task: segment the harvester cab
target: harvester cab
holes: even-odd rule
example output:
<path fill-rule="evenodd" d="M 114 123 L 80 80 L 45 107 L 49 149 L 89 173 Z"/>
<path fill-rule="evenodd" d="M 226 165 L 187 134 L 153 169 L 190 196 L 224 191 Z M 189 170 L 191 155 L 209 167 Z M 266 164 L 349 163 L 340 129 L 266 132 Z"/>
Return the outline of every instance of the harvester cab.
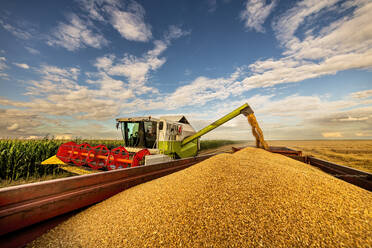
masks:
<path fill-rule="evenodd" d="M 124 145 L 129 152 L 137 152 L 145 148 L 153 155 L 158 155 L 152 157 L 158 161 L 169 160 L 169 157 L 174 158 L 187 157 L 195 155 L 194 152 L 191 154 L 181 154 L 179 147 L 179 143 L 186 138 L 196 133 L 195 129 L 190 124 L 185 116 L 165 116 L 158 118 L 153 118 L 150 116 L 148 117 L 120 118 L 116 119 L 117 123 L 116 127 L 121 129 L 124 142 Z M 196 152 L 199 147 L 199 143 L 196 139 Z M 159 155 L 163 153 L 163 157 Z"/>
<path fill-rule="evenodd" d="M 57 153 L 57 155 L 43 162 L 43 164 L 52 164 L 70 163 L 78 166 L 87 165 L 93 169 L 104 169 L 108 170 L 120 168 L 133 167 L 141 165 L 149 165 L 169 161 L 173 159 L 184 158 L 196 156 L 200 148 L 200 137 L 204 135 L 228 121 L 241 114 L 245 115 L 252 128 L 252 132 L 256 139 L 256 147 L 269 148 L 264 140 L 262 131 L 259 126 L 252 110 L 247 103 L 238 108 L 197 132 L 190 124 L 185 116 L 164 116 L 159 118 L 145 117 L 129 117 L 116 119 L 116 127 L 121 130 L 123 138 L 124 145 L 111 150 L 107 149 L 105 145 L 100 145 L 93 147 L 86 143 L 80 144 L 69 142 L 61 145 Z"/>

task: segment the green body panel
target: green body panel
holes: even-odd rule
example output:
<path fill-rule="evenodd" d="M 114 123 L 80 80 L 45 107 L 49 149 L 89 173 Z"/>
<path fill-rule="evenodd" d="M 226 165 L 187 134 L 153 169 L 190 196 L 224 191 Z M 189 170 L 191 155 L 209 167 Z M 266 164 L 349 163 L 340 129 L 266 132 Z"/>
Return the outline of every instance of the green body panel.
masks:
<path fill-rule="evenodd" d="M 182 142 L 182 146 L 183 146 L 195 140 L 196 139 L 218 127 L 228 121 L 234 118 L 240 114 L 244 114 L 246 116 L 253 113 L 253 111 L 247 103 L 246 103 L 223 117 L 199 131 L 195 134 L 189 137 L 185 138 Z"/>
<path fill-rule="evenodd" d="M 198 152 L 198 138 L 187 144 L 182 146 L 180 141 L 159 141 L 158 145 L 158 149 L 159 149 L 161 153 L 172 156 L 176 155 L 181 158 L 184 158 L 196 156 Z"/>

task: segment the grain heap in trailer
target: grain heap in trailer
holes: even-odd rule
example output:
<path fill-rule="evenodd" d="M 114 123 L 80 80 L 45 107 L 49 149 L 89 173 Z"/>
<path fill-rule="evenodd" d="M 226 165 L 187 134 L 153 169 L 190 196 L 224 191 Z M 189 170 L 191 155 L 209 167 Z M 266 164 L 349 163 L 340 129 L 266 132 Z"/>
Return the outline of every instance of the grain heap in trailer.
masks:
<path fill-rule="evenodd" d="M 78 166 L 87 166 L 94 170 L 102 169 L 108 170 L 154 164 L 181 158 L 193 157 L 197 155 L 200 148 L 200 142 L 199 138 L 209 132 L 241 114 L 247 117 L 248 121 L 252 127 L 252 132 L 256 139 L 256 146 L 261 147 L 267 150 L 268 146 L 264 139 L 262 131 L 258 124 L 253 111 L 250 106 L 246 103 L 209 125 L 197 132 L 190 124 L 185 116 L 166 116 L 158 118 L 146 117 L 129 117 L 116 119 L 116 127 L 121 130 L 124 142 L 124 145 L 110 150 L 104 145 L 100 145 L 93 147 L 87 143 L 77 144 L 74 142 L 69 142 L 61 145 L 56 155 L 44 161 L 43 164 L 72 164 Z"/>

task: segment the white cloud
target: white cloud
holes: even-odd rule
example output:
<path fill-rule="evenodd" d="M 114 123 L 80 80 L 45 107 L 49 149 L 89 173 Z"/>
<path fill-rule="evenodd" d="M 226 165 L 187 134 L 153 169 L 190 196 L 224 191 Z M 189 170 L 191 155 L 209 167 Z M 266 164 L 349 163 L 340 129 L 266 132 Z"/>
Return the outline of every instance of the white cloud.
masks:
<path fill-rule="evenodd" d="M 0 108 L 0 116 L 1 114 L 0 123 L 0 137 L 6 138 L 10 135 L 15 137 L 12 135 L 17 134 L 21 135 L 28 132 L 34 132 L 38 127 L 42 125 L 43 118 L 40 115 L 17 109 L 6 109 Z M 2 100 L 0 97 L 0 104 L 7 105 L 6 103 L 4 104 L 1 101 Z"/>
<path fill-rule="evenodd" d="M 9 66 L 6 65 L 6 58 L 4 57 L 0 57 L 0 71 L 5 69 Z"/>
<path fill-rule="evenodd" d="M 5 73 L 0 72 L 0 77 L 3 78 L 8 79 L 8 77 L 9 75 Z"/>
<path fill-rule="evenodd" d="M 7 130 L 12 131 L 14 131 L 18 129 L 19 127 L 18 123 L 15 123 L 7 127 Z"/>
<path fill-rule="evenodd" d="M 28 32 L 14 26 L 8 23 L 6 23 L 2 20 L 0 20 L 0 25 L 5 29 L 11 33 L 18 38 L 26 40 L 30 39 L 32 37 L 31 33 Z"/>
<path fill-rule="evenodd" d="M 43 139 L 44 137 L 43 136 L 31 135 L 27 137 L 25 137 L 25 139 L 32 140 Z"/>
<path fill-rule="evenodd" d="M 349 121 L 347 122 L 352 121 L 362 121 L 367 120 L 370 118 L 366 116 L 364 117 L 360 117 L 360 118 L 348 116 L 347 118 L 342 118 L 338 120 L 341 121 Z"/>
<path fill-rule="evenodd" d="M 110 20 L 112 25 L 121 35 L 123 37 L 128 40 L 145 42 L 151 39 L 152 35 L 150 26 L 144 22 L 144 18 L 145 12 L 141 5 L 133 1 L 128 7 L 127 11 L 123 11 L 118 9 L 111 6 L 107 6 L 106 9 L 111 15 L 111 19 Z"/>
<path fill-rule="evenodd" d="M 95 62 L 94 66 L 99 69 L 107 70 L 112 67 L 113 63 L 115 59 L 115 55 L 111 54 L 112 55 L 107 55 L 103 57 L 100 57 L 96 59 L 96 64 Z"/>
<path fill-rule="evenodd" d="M 95 32 L 88 26 L 90 26 L 89 22 L 86 23 L 79 17 L 77 15 L 71 14 L 69 23 L 59 23 L 58 27 L 53 32 L 52 36 L 48 38 L 47 44 L 51 46 L 60 46 L 65 48 L 70 51 L 74 51 L 80 48 L 83 48 L 88 46 L 96 48 L 100 48 L 108 44 L 108 42 L 102 35 Z"/>
<path fill-rule="evenodd" d="M 38 70 L 41 75 L 41 79 L 36 81 L 29 81 L 26 94 L 33 96 L 32 100 L 25 102 L 8 100 L 4 98 L 0 98 L 0 104 L 20 108 L 30 114 L 55 116 L 68 116 L 74 119 L 89 119 L 100 120 L 111 119 L 119 113 L 120 106 L 133 96 L 132 90 L 128 89 L 127 84 L 119 80 L 114 79 L 102 72 L 95 76 L 97 80 L 90 80 L 91 85 L 83 86 L 78 83 L 78 77 L 81 71 L 77 68 L 60 68 L 55 66 L 43 65 Z"/>
<path fill-rule="evenodd" d="M 368 133 L 361 132 L 357 132 L 356 134 L 355 132 L 355 136 L 360 137 L 372 137 L 372 132 Z"/>
<path fill-rule="evenodd" d="M 361 99 L 368 98 L 372 97 L 372 88 L 371 90 L 367 90 L 355 92 L 350 95 L 354 98 L 358 98 Z"/>
<path fill-rule="evenodd" d="M 170 25 L 168 29 L 165 34 L 165 40 L 168 44 L 171 40 L 177 39 L 183 36 L 187 36 L 187 35 L 191 34 L 191 31 L 183 30 L 178 26 L 174 25 Z"/>
<path fill-rule="evenodd" d="M 340 138 L 344 136 L 339 132 L 325 132 L 321 134 L 323 135 L 322 136 L 325 138 Z"/>
<path fill-rule="evenodd" d="M 150 25 L 145 22 L 145 11 L 141 5 L 134 1 L 132 1 L 126 4 L 116 0 L 81 0 L 80 2 L 83 10 L 87 12 L 90 19 L 106 23 L 110 23 L 114 29 L 118 31 L 122 37 L 128 40 L 145 42 L 150 40 L 152 37 L 151 29 Z"/>
<path fill-rule="evenodd" d="M 272 0 L 270 4 L 266 4 L 266 0 L 247 0 L 246 4 L 245 5 L 245 9 L 240 13 L 240 17 L 245 23 L 245 27 L 249 28 L 250 29 L 254 29 L 258 32 L 263 32 L 265 31 L 262 25 L 263 25 L 265 21 L 269 15 L 276 5 L 276 0 Z"/>
<path fill-rule="evenodd" d="M 304 0 L 297 3 L 294 7 L 287 11 L 285 13 L 278 21 L 273 24 L 274 29 L 276 32 L 278 39 L 283 43 L 287 43 L 294 38 L 294 34 L 301 24 L 304 23 L 305 18 L 318 13 L 323 10 L 332 6 L 341 0 Z"/>
<path fill-rule="evenodd" d="M 2 71 L 8 68 L 7 64 L 6 63 L 6 58 L 4 57 L 0 57 L 0 77 L 4 79 L 8 79 L 8 74 Z"/>
<path fill-rule="evenodd" d="M 165 43 L 161 41 L 155 41 L 155 47 L 151 50 L 146 53 L 141 57 L 137 57 L 132 55 L 125 55 L 123 58 L 119 59 L 112 55 L 107 55 L 103 57 L 97 58 L 95 65 L 98 70 L 112 76 L 122 76 L 126 77 L 129 83 L 128 87 L 135 92 L 141 94 L 150 91 L 157 92 L 157 90 L 153 88 L 146 86 L 145 85 L 148 79 L 150 72 L 158 69 L 165 63 L 166 59 L 157 57 L 167 48 Z"/>
<path fill-rule="evenodd" d="M 58 140 L 70 140 L 74 137 L 70 134 L 57 134 L 54 138 Z"/>
<path fill-rule="evenodd" d="M 175 109 L 182 106 L 203 105 L 209 101 L 217 99 L 222 100 L 227 98 L 230 96 L 230 92 L 224 89 L 231 88 L 235 78 L 234 77 L 213 79 L 205 77 L 198 77 L 190 84 L 183 86 L 179 87 L 176 91 L 169 95 L 165 97 L 166 98 L 160 101 L 164 103 L 164 108 L 169 109 Z"/>
<path fill-rule="evenodd" d="M 98 58 L 94 64 L 98 70 L 103 71 L 109 75 L 114 76 L 123 76 L 127 78 L 129 83 L 129 87 L 138 93 L 142 94 L 150 91 L 154 93 L 158 93 L 157 89 L 145 86 L 151 72 L 155 71 L 161 67 L 166 62 L 166 58 L 159 56 L 166 50 L 173 40 L 189 34 L 189 31 L 184 31 L 180 28 L 176 26 L 170 26 L 168 30 L 165 34 L 163 40 L 154 40 L 154 48 L 148 51 L 140 57 L 127 54 L 122 58 L 120 60 L 111 54 Z"/>
<path fill-rule="evenodd" d="M 40 50 L 39 52 L 38 50 L 31 47 L 25 47 L 26 50 L 32 54 L 36 55 L 40 54 Z"/>
<path fill-rule="evenodd" d="M 28 65 L 24 63 L 12 63 L 18 67 L 25 69 L 29 69 L 30 68 L 29 65 Z"/>
<path fill-rule="evenodd" d="M 88 14 L 91 19 L 101 21 L 105 21 L 105 19 L 101 12 L 106 1 L 102 1 L 86 0 L 79 0 L 78 3 L 80 3 L 80 7 L 88 13 Z M 113 2 L 115 1 L 110 1 Z"/>

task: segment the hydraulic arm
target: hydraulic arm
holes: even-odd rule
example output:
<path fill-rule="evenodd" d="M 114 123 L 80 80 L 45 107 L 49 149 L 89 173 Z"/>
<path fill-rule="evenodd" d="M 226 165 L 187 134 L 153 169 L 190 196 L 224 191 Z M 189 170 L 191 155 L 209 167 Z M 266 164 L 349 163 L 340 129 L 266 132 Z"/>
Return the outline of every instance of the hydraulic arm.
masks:
<path fill-rule="evenodd" d="M 183 140 L 181 144 L 183 146 L 189 143 L 207 133 L 220 126 L 230 120 L 241 114 L 242 114 L 247 117 L 248 121 L 250 124 L 252 128 L 252 132 L 256 139 L 256 145 L 257 147 L 261 147 L 265 149 L 269 149 L 267 144 L 264 140 L 263 133 L 254 115 L 254 113 L 250 106 L 246 103 L 245 104 L 234 110 L 216 121 L 202 129 L 195 134 Z"/>

